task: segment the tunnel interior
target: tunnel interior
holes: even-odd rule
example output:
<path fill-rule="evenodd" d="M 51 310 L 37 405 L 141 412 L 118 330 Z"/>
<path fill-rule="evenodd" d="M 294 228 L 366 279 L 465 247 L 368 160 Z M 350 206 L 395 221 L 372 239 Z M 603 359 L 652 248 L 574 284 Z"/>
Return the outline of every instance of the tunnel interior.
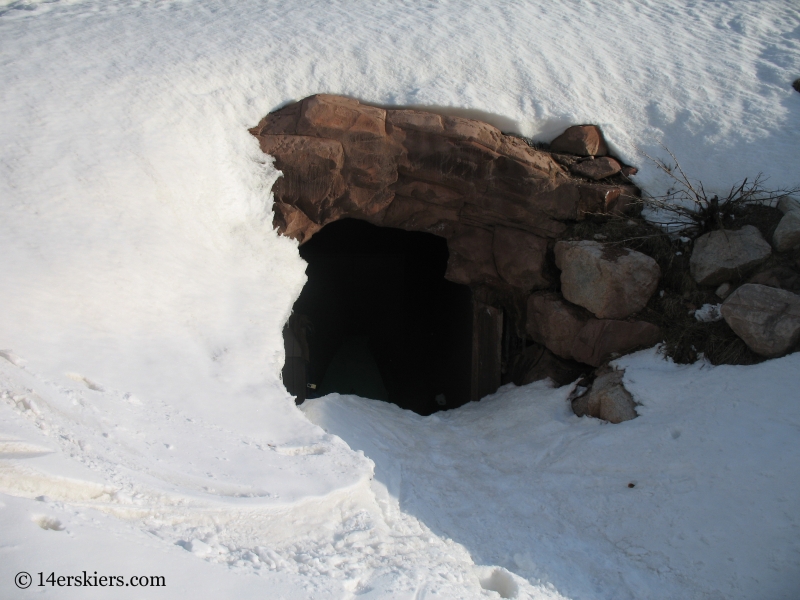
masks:
<path fill-rule="evenodd" d="M 335 392 L 388 401 L 423 415 L 462 405 L 470 399 L 472 315 L 472 299 L 470 287 L 453 283 L 444 278 L 448 257 L 447 240 L 432 234 L 380 227 L 358 220 L 344 219 L 327 225 L 300 248 L 300 255 L 307 263 L 308 280 L 294 306 L 292 317 L 283 333 L 287 342 L 287 366 L 284 370 L 284 383 L 299 400 Z M 293 375 L 286 370 L 293 363 L 299 371 Z M 290 338 L 299 349 L 291 352 Z"/>

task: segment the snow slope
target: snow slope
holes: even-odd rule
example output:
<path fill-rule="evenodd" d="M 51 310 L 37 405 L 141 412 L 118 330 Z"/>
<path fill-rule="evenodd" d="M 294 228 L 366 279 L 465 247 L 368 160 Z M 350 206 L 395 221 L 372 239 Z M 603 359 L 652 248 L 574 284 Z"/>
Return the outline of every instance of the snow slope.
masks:
<path fill-rule="evenodd" d="M 128 553 L 188 586 L 162 589 L 164 597 L 213 594 L 187 553 L 230 567 L 219 577 L 251 595 L 271 585 L 284 596 L 475 597 L 490 588 L 521 597 L 605 597 L 666 589 L 710 590 L 726 571 L 710 558 L 728 555 L 703 549 L 705 569 L 691 563 L 699 554 L 636 542 L 648 555 L 664 552 L 683 584 L 634 563 L 606 530 L 568 527 L 572 513 L 559 512 L 555 493 L 539 499 L 554 523 L 513 519 L 505 527 L 521 532 L 534 527 L 544 541 L 533 551 L 513 541 L 519 563 L 485 527 L 451 528 L 458 512 L 424 510 L 384 492 L 383 454 L 363 456 L 307 420 L 280 385 L 281 328 L 305 279 L 295 244 L 271 230 L 270 187 L 278 175 L 246 130 L 270 110 L 315 92 L 342 93 L 375 103 L 426 107 L 484 118 L 503 128 L 548 140 L 572 122 L 598 122 L 621 157 L 642 167 L 638 182 L 656 193 L 665 185 L 636 149 L 660 156 L 662 143 L 713 190 L 762 171 L 775 187 L 797 184 L 800 97 L 789 85 L 800 73 L 800 15 L 793 2 L 360 3 L 287 2 L 1 1 L 0 6 L 0 347 L 0 476 L 4 597 L 15 572 L 116 567 L 113 552 Z M 559 429 L 594 430 L 556 410 L 559 393 L 533 386 L 445 417 L 467 423 L 477 410 L 517 411 L 509 398 L 538 398 L 552 409 L 529 414 Z M 775 555 L 775 597 L 793 583 L 781 556 L 798 567 L 792 543 L 766 533 L 752 553 Z M 775 434 L 768 414 L 743 431 L 735 420 L 717 425 L 757 446 Z M 677 446 L 676 471 L 699 478 L 706 446 Z M 786 490 L 776 483 L 761 500 L 773 522 L 796 531 L 796 522 L 775 507 Z M 621 435 L 606 440 L 612 456 L 643 456 L 642 440 Z M 766 385 L 796 377 L 789 358 L 751 376 Z M 712 502 L 731 502 L 741 519 L 751 497 L 729 493 L 731 477 Z M 619 577 L 598 574 L 597 564 L 570 558 L 594 558 L 601 546 Z M 373 447 L 381 421 L 357 439 L 341 430 L 350 447 Z M 480 512 L 483 492 L 457 488 L 465 504 Z M 352 409 L 333 398 L 324 422 Z M 746 598 L 750 583 L 737 581 L 721 588 Z M 763 577 L 766 567 L 756 560 L 739 577 Z M 626 527 L 639 532 L 652 517 L 638 513 Z M 393 415 L 366 403 L 363 410 L 394 423 Z M 577 496 L 586 484 L 582 471 L 571 478 Z M 64 529 L 43 529 L 51 519 L 63 519 Z M 666 406 L 660 422 L 682 418 Z M 682 501 L 671 496 L 663 505 L 676 512 Z M 712 407 L 697 406 L 703 424 Z M 786 434 L 789 457 L 798 439 Z M 403 422 L 431 428 L 408 414 Z M 648 428 L 646 416 L 630 431 Z M 65 590 L 39 588 L 55 596 Z"/>
<path fill-rule="evenodd" d="M 520 388 L 506 386 L 494 395 L 458 410 L 422 417 L 389 404 L 338 394 L 305 402 L 303 409 L 310 419 L 371 457 L 376 463 L 376 477 L 398 501 L 402 510 L 424 521 L 434 532 L 462 543 L 476 562 L 499 565 L 534 582 L 548 582 L 569 598 L 794 598 L 800 588 L 800 541 L 797 536 L 800 519 L 795 513 L 800 492 L 800 406 L 795 400 L 797 379 L 786 375 L 800 369 L 800 353 L 752 367 L 713 367 L 704 363 L 678 367 L 649 350 L 616 361 L 625 371 L 624 383 L 640 404 L 639 418 L 616 426 L 573 415 L 566 400 L 571 387 L 552 389 L 545 381 Z"/>

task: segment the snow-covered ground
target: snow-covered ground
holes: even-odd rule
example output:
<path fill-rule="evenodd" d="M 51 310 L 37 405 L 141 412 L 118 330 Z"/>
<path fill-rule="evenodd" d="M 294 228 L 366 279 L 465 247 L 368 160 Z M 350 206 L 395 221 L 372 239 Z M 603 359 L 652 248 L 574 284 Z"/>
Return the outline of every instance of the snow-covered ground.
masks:
<path fill-rule="evenodd" d="M 305 279 L 295 242 L 274 235 L 269 190 L 278 175 L 246 130 L 271 109 L 316 92 L 342 93 L 375 103 L 427 107 L 483 118 L 507 130 L 549 140 L 573 122 L 600 123 L 616 153 L 642 168 L 637 182 L 656 194 L 666 185 L 637 151 L 663 156 L 662 143 L 712 190 L 763 171 L 774 187 L 796 185 L 800 176 L 800 96 L 790 86 L 800 75 L 800 9 L 787 2 L 338 3 L 290 2 L 0 1 L 0 535 L 0 597 L 110 597 L 105 589 L 38 587 L 38 574 L 162 575 L 168 584 L 146 597 L 394 598 L 472 597 L 593 598 L 793 598 L 800 592 L 800 415 L 797 354 L 753 367 L 675 367 L 650 351 L 623 359 L 627 383 L 642 407 L 640 419 L 614 427 L 569 415 L 565 390 L 540 385 L 505 389 L 480 403 L 426 418 L 363 399 L 332 396 L 297 409 L 279 381 L 283 350 L 280 331 Z M 21 593 L 12 581 L 20 570 L 33 574 L 33 587 Z M 141 598 L 136 587 L 113 592 Z"/>

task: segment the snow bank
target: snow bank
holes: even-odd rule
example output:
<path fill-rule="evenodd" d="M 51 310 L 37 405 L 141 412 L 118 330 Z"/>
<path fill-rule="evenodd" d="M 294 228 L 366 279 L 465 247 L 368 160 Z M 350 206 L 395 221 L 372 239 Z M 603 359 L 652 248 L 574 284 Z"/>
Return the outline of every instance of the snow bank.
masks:
<path fill-rule="evenodd" d="M 523 387 L 506 386 L 493 396 L 453 411 L 422 417 L 381 402 L 336 395 L 308 401 L 302 407 L 309 418 L 371 457 L 376 462 L 376 477 L 406 512 L 419 518 L 438 534 L 462 543 L 477 563 L 500 565 L 532 582 L 547 583 L 569 598 L 793 598 L 800 587 L 797 500 L 800 495 L 800 406 L 795 400 L 800 354 L 750 367 L 711 366 L 704 362 L 680 367 L 649 350 L 616 361 L 625 370 L 624 383 L 639 403 L 639 418 L 616 426 L 573 414 L 569 407 L 569 386 L 553 390 L 544 381 Z"/>
<path fill-rule="evenodd" d="M 443 516 L 403 514 L 371 479 L 373 463 L 305 419 L 278 381 L 283 352 L 280 330 L 305 279 L 295 244 L 271 230 L 270 187 L 278 175 L 246 130 L 272 109 L 315 92 L 347 94 L 369 102 L 433 108 L 484 118 L 505 129 L 549 140 L 572 122 L 598 122 L 617 153 L 642 167 L 638 181 L 657 193 L 665 183 L 637 153 L 637 146 L 657 156 L 663 143 L 711 190 L 763 170 L 775 187 L 797 183 L 800 96 L 789 86 L 800 70 L 800 18 L 791 3 L 571 3 L 511 4 L 442 2 L 425 6 L 272 2 L 20 1 L 0 2 L 0 248 L 0 386 L 0 491 L 13 496 L 0 511 L 7 548 L 18 547 L 3 569 L 45 570 L 99 555 L 89 550 L 113 520 L 85 535 L 81 517 L 61 531 L 36 526 L 37 514 L 90 515 L 96 510 L 125 517 L 170 546 L 247 572 L 304 574 L 303 585 L 288 584 L 286 596 L 306 597 L 305 584 L 330 594 L 477 596 L 484 585 L 508 595 L 553 596 L 550 572 L 559 590 L 611 590 L 616 584 L 590 570 L 563 585 L 563 557 L 586 544 L 588 561 L 597 546 L 550 508 L 554 521 L 537 533 L 557 559 L 538 549 L 515 565 L 501 556 L 494 541 L 478 552 L 460 532 L 453 543 L 437 535 Z M 677 557 L 675 570 L 693 586 L 711 575 Z M 619 590 L 646 589 L 655 578 L 621 573 Z M 608 543 L 609 568 L 625 567 L 626 547 Z M 121 533 L 103 552 L 139 545 L 140 535 Z M 513 393 L 554 402 L 558 394 L 534 387 Z M 551 428 L 591 428 L 548 413 Z M 680 455 L 687 471 L 705 447 L 691 447 Z M 191 580 L 192 567 L 166 557 L 162 561 Z M 475 569 L 470 554 L 511 572 Z M 547 531 L 567 536 L 562 553 Z M 529 526 L 510 520 L 512 537 Z M 583 473 L 567 479 L 581 490 Z M 639 545 L 648 551 L 668 553 L 662 546 Z M 621 456 L 629 445 L 609 443 Z M 464 496 L 476 516 L 481 507 Z M 496 470 L 485 471 L 488 487 Z"/>

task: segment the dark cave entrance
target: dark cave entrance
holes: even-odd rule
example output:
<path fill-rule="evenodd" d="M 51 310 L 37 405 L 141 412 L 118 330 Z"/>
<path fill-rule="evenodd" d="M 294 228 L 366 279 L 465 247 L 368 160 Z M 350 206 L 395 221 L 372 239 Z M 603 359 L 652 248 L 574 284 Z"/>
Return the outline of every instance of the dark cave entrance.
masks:
<path fill-rule="evenodd" d="M 388 401 L 423 415 L 456 407 L 494 391 L 499 383 L 499 352 L 503 311 L 488 312 L 488 306 L 477 312 L 470 288 L 444 279 L 449 254 L 446 239 L 427 233 L 380 227 L 359 220 L 345 219 L 328 224 L 299 249 L 301 257 L 308 262 L 307 282 L 293 308 L 293 314 L 284 332 L 287 354 L 283 376 L 287 390 L 301 402 L 306 398 L 335 392 Z M 497 365 L 488 364 L 488 371 L 498 371 L 489 387 L 473 379 L 476 332 L 493 339 L 492 348 L 497 347 Z"/>

